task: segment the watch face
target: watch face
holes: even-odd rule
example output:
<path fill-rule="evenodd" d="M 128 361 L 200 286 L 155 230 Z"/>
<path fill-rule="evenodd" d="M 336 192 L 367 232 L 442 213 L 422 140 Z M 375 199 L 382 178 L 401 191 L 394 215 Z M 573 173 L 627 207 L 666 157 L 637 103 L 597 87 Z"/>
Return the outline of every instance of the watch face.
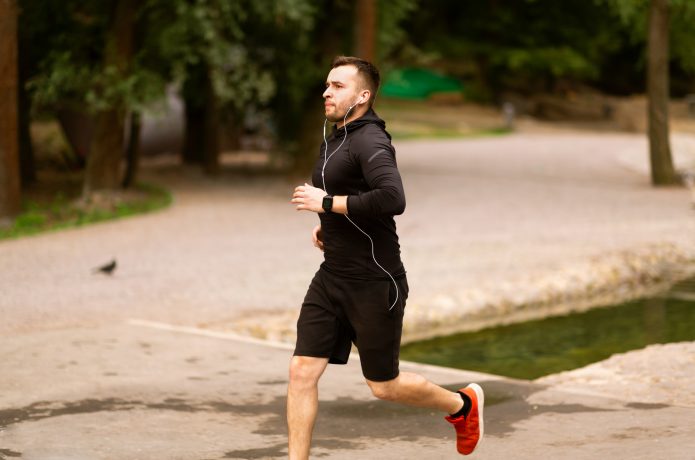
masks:
<path fill-rule="evenodd" d="M 331 196 L 325 196 L 323 199 L 322 206 L 325 211 L 331 211 L 333 203 L 333 197 Z"/>

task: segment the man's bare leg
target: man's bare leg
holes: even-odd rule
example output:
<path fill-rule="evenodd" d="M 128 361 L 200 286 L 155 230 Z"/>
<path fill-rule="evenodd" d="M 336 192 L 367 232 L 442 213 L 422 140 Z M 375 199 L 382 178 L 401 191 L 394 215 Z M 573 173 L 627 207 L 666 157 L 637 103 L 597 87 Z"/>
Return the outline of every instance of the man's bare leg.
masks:
<path fill-rule="evenodd" d="M 377 398 L 401 403 L 419 407 L 423 407 L 441 410 L 449 414 L 453 414 L 459 411 L 463 405 L 463 400 L 459 394 L 445 389 L 429 381 L 423 377 L 417 374 L 405 372 L 401 372 L 395 379 L 384 382 L 367 381 L 373 393 Z"/>
<path fill-rule="evenodd" d="M 288 451 L 290 460 L 303 460 L 308 459 L 313 429 L 318 409 L 318 382 L 328 363 L 328 359 L 302 356 L 293 356 L 290 365 L 290 375 L 288 388 L 287 407 L 288 436 L 289 442 Z"/>

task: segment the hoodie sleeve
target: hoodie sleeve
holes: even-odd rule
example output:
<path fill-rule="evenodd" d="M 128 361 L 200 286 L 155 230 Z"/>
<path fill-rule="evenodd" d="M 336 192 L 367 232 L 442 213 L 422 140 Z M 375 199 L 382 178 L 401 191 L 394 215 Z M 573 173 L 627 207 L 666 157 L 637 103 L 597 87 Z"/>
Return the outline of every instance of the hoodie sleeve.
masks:
<path fill-rule="evenodd" d="M 348 196 L 347 201 L 348 214 L 356 216 L 367 216 L 398 215 L 403 213 L 405 209 L 405 196 L 401 177 L 397 167 L 394 150 L 389 138 L 383 130 L 375 126 L 369 126 L 362 135 L 353 140 L 350 145 L 350 152 L 355 160 L 359 164 L 366 182 L 369 187 L 369 191 L 355 195 Z"/>

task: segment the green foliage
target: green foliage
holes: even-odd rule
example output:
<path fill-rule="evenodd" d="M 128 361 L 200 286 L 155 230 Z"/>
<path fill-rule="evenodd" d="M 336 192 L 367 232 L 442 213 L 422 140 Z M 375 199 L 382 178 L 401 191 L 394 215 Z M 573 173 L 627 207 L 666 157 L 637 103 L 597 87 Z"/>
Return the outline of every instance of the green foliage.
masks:
<path fill-rule="evenodd" d="M 695 3 L 691 0 L 670 0 L 670 50 L 672 58 L 690 72 L 695 73 L 695 54 L 693 50 L 695 43 Z M 642 45 L 646 44 L 650 0 L 596 0 L 600 3 L 604 4 L 613 9 L 625 26 L 629 28 L 634 43 Z"/>
<path fill-rule="evenodd" d="M 533 48 L 501 48 L 490 58 L 490 62 L 494 67 L 503 68 L 518 75 L 526 73 L 529 77 L 539 74 L 545 74 L 555 77 L 571 76 L 587 77 L 596 76 L 598 67 L 579 51 L 569 46 L 540 46 Z"/>
<path fill-rule="evenodd" d="M 203 0 L 148 0 L 142 15 L 143 20 L 147 25 L 141 57 L 142 61 L 159 63 L 160 74 L 166 75 L 169 81 L 180 83 L 191 77 L 191 73 L 203 68 L 209 73 L 214 93 L 221 103 L 239 111 L 250 104 L 267 105 L 277 92 L 276 55 L 301 40 L 312 23 L 312 6 L 308 0 L 257 1 Z M 280 35 L 284 40 L 277 40 Z"/>
<path fill-rule="evenodd" d="M 164 95 L 166 79 L 139 55 L 131 62 L 125 75 L 114 67 L 103 64 L 108 29 L 115 1 L 99 2 L 81 2 L 74 0 L 41 0 L 36 2 L 29 2 L 22 16 L 28 27 L 36 25 L 41 32 L 29 37 L 41 42 L 44 47 L 43 53 L 37 56 L 36 70 L 28 85 L 35 103 L 41 108 L 58 108 L 68 106 L 86 108 L 91 111 L 98 111 L 121 105 L 129 109 L 140 109 Z M 59 13 L 60 20 L 53 24 L 53 17 L 42 16 L 42 8 Z M 48 23 L 39 24 L 42 20 Z"/>
<path fill-rule="evenodd" d="M 208 79 L 221 108 L 242 116 L 249 108 L 271 115 L 281 150 L 290 151 L 296 148 L 304 116 L 310 111 L 320 111 L 320 93 L 330 60 L 336 54 L 352 54 L 355 5 L 349 0 L 144 0 L 138 7 L 136 22 L 136 51 L 125 73 L 103 64 L 106 38 L 117 0 L 86 2 L 78 0 L 22 0 L 21 31 L 25 41 L 37 45 L 29 47 L 32 97 L 42 107 L 52 109 L 71 105 L 96 111 L 116 106 L 138 111 L 163 98 L 166 86 L 174 84 L 186 92 L 186 99 L 201 93 Z M 590 83 L 611 91 L 643 89 L 644 48 L 649 0 L 511 0 L 503 2 L 496 0 L 378 0 L 377 61 L 383 74 L 394 66 L 427 64 L 465 81 L 466 97 L 490 100 L 505 90 L 528 92 L 554 90 L 561 83 Z M 695 0 L 672 0 L 672 54 L 678 71 L 695 74 L 695 27 Z"/>
<path fill-rule="evenodd" d="M 125 76 L 115 68 L 102 65 L 107 30 L 114 1 L 84 5 L 76 1 L 40 0 L 43 5 L 56 12 L 62 3 L 62 19 L 55 29 L 43 23 L 44 34 L 36 37 L 45 39 L 47 50 L 41 57 L 38 70 L 30 83 L 35 102 L 45 107 L 76 105 L 95 111 L 119 105 L 137 110 L 162 97 L 167 83 L 182 83 L 194 67 L 201 66 L 209 71 L 214 92 L 222 104 L 230 103 L 238 110 L 251 103 L 267 104 L 276 92 L 276 79 L 273 74 L 273 55 L 298 41 L 285 33 L 285 43 L 263 39 L 270 31 L 290 29 L 294 32 L 305 32 L 311 26 L 312 8 L 308 0 L 259 1 L 205 0 L 149 0 L 143 3 L 137 15 L 137 51 Z M 28 25 L 36 25 L 51 18 L 42 16 L 40 8 L 31 8 L 26 12 Z M 48 40 L 49 35 L 56 36 L 56 40 Z"/>
<path fill-rule="evenodd" d="M 418 7 L 418 0 L 378 0 L 378 10 L 377 47 L 378 59 L 382 72 L 388 68 L 393 55 L 397 53 L 399 48 L 406 40 L 406 32 L 401 24 L 407 19 L 409 15 L 414 14 Z"/>
<path fill-rule="evenodd" d="M 488 85 L 495 92 L 507 88 L 529 91 L 551 89 L 552 83 L 562 78 L 593 79 L 599 75 L 604 56 L 620 46 L 619 34 L 611 20 L 594 3 L 581 0 L 571 0 L 560 2 L 553 0 L 519 0 L 508 2 L 435 0 L 409 18 L 404 26 L 410 37 L 417 37 L 413 44 L 437 66 L 456 76 Z"/>
<path fill-rule="evenodd" d="M 605 6 L 615 14 L 624 24 L 629 25 L 637 32 L 636 36 L 643 37 L 646 32 L 647 16 L 650 0 L 595 0 L 598 5 Z"/>
<path fill-rule="evenodd" d="M 564 0 L 511 0 L 503 2 L 492 0 L 432 0 L 400 21 L 404 32 L 398 35 L 403 41 L 392 50 L 391 57 L 402 66 L 412 66 L 414 62 L 424 63 L 466 80 L 468 87 L 476 88 L 475 93 L 493 95 L 508 90 L 525 92 L 550 91 L 566 83 L 589 83 L 609 91 L 624 93 L 644 90 L 645 47 L 649 0 Z M 671 51 L 677 77 L 692 79 L 695 68 L 695 26 L 695 2 L 691 0 L 671 0 Z"/>
<path fill-rule="evenodd" d="M 695 76 L 695 36 L 695 6 L 695 2 L 682 0 L 679 1 L 673 0 L 673 4 L 671 22 L 671 35 L 670 48 L 671 54 L 679 63 L 691 76 Z"/>
<path fill-rule="evenodd" d="M 15 227 L 20 229 L 33 228 L 38 228 L 43 227 L 47 219 L 45 215 L 38 211 L 31 210 L 22 214 L 16 218 L 15 223 Z"/>

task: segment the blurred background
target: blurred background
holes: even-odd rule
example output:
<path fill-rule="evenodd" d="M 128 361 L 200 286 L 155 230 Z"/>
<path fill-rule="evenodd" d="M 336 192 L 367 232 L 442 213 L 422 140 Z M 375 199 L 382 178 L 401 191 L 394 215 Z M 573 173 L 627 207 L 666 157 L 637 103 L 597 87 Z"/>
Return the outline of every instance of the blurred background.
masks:
<path fill-rule="evenodd" d="M 493 413 L 490 459 L 549 451 L 550 458 L 640 457 L 654 447 L 655 457 L 678 458 L 690 452 L 695 358 L 695 0 L 0 0 L 0 458 L 174 458 L 277 458 L 284 458 L 286 365 L 295 340 L 297 315 L 306 289 L 324 255 L 310 245 L 316 214 L 296 211 L 289 201 L 294 187 L 308 180 L 322 141 L 324 82 L 335 55 L 357 55 L 376 62 L 383 80 L 374 108 L 392 135 L 407 198 L 407 211 L 395 218 L 410 289 L 404 321 L 402 359 L 489 373 L 582 392 L 569 405 L 526 403 L 527 387 L 513 396 L 502 386 L 485 386 Z M 325 416 L 323 445 L 351 451 L 341 417 L 352 413 L 360 438 L 386 432 L 382 442 L 403 447 L 391 457 L 378 450 L 335 458 L 374 458 L 445 457 L 428 450 L 451 433 L 432 434 L 431 443 L 418 432 L 434 414 L 374 405 L 353 358 L 347 368 L 334 366 L 323 381 L 335 404 Z M 635 403 L 630 413 L 586 406 L 586 392 Z M 454 388 L 470 376 L 444 369 L 430 374 Z M 545 413 L 537 428 L 521 428 L 519 415 Z M 602 435 L 614 450 L 596 447 Z"/>
<path fill-rule="evenodd" d="M 314 160 L 323 116 L 320 96 L 329 63 L 338 54 L 355 54 L 374 61 L 381 69 L 383 82 L 376 108 L 396 138 L 464 136 L 474 134 L 502 134 L 540 120 L 595 130 L 650 132 L 653 183 L 670 184 L 681 181 L 673 167 L 667 137 L 669 116 L 677 129 L 690 131 L 695 113 L 695 3 L 687 0 L 572 0 L 396 1 L 220 0 L 112 0 L 106 1 L 34 0 L 2 2 L 0 14 L 2 138 L 0 163 L 2 236 L 18 235 L 69 222 L 85 222 L 167 204 L 166 190 L 137 180 L 143 162 L 160 155 L 181 165 L 195 165 L 212 177 L 225 166 L 305 176 Z M 654 121 L 648 131 L 647 101 Z"/>

